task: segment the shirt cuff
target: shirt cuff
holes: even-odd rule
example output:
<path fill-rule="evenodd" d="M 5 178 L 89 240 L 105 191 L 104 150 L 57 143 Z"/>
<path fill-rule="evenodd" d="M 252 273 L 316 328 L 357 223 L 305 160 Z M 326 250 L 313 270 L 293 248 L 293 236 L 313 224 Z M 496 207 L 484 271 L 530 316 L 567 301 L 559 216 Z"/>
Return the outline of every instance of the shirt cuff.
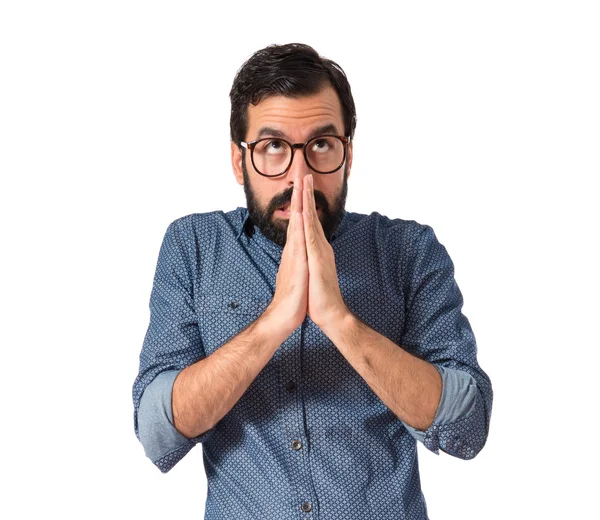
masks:
<path fill-rule="evenodd" d="M 172 390 L 175 379 L 182 370 L 168 370 L 160 373 L 146 388 L 141 397 L 138 413 L 139 437 L 147 456 L 164 472 L 170 469 L 197 443 L 201 443 L 210 438 L 215 431 L 215 427 L 190 440 L 180 433 L 174 426 L 172 410 Z"/>
<path fill-rule="evenodd" d="M 442 379 L 442 395 L 432 425 L 441 425 L 453 422 L 468 416 L 476 402 L 477 387 L 475 379 L 469 374 L 463 371 L 440 366 L 434 365 L 440 374 Z M 423 442 L 425 437 L 425 431 L 418 430 L 405 423 L 404 424 L 410 434 L 417 440 Z"/>

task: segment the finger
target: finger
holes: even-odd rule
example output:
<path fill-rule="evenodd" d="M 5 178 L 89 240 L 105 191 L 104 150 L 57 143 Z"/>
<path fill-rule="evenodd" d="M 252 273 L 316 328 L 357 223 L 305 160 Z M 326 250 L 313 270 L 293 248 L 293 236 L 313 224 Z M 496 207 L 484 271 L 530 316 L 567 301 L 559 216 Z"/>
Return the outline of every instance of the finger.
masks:
<path fill-rule="evenodd" d="M 295 178 L 292 199 L 290 206 L 290 221 L 287 229 L 292 228 L 294 234 L 292 238 L 295 244 L 294 250 L 298 260 L 306 260 L 307 256 L 306 251 L 302 212 L 303 201 L 302 200 L 302 182 Z"/>
<path fill-rule="evenodd" d="M 297 251 L 299 251 L 299 259 L 306 260 L 307 256 L 306 248 L 304 227 L 302 213 L 300 212 L 294 212 L 294 221 L 293 225 L 295 229 L 295 238 L 297 246 Z"/>
<path fill-rule="evenodd" d="M 298 183 L 296 179 L 294 181 L 293 191 L 290 206 L 290 213 L 288 223 L 287 231 L 287 235 L 288 239 L 293 236 L 294 230 L 297 224 L 297 212 L 301 210 L 301 192 L 297 189 Z"/>
<path fill-rule="evenodd" d="M 316 235 L 314 227 L 314 219 L 310 210 L 310 187 L 306 178 L 303 182 L 304 187 L 303 192 L 303 206 L 302 217 L 304 228 L 305 240 L 307 252 L 309 259 L 315 247 Z"/>
<path fill-rule="evenodd" d="M 323 232 L 316 209 L 314 197 L 314 188 L 311 182 L 312 180 L 312 174 L 309 174 L 304 182 L 305 188 L 303 191 L 303 206 L 304 224 L 307 229 L 306 238 L 308 243 L 315 243 L 322 238 Z"/>
<path fill-rule="evenodd" d="M 315 223 L 319 223 L 317 210 L 316 209 L 316 205 L 314 193 L 314 178 L 312 173 L 309 178 L 309 183 L 310 187 L 309 192 L 309 204 L 310 212 L 314 219 Z"/>
<path fill-rule="evenodd" d="M 301 212 L 303 207 L 302 202 L 302 186 L 301 182 L 296 178 L 294 181 L 293 193 L 292 195 L 291 210 Z"/>

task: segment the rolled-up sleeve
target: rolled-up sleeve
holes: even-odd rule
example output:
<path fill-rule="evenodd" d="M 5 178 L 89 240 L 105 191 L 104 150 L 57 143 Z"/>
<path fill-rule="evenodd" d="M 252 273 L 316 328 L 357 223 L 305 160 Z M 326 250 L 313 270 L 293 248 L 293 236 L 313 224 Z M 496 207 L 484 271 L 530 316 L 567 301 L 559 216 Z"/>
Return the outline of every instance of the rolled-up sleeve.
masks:
<path fill-rule="evenodd" d="M 215 431 L 214 427 L 198 436 L 190 439 L 181 434 L 174 425 L 172 410 L 172 389 L 175 379 L 181 371 L 166 371 L 160 373 L 146 388 L 141 398 L 138 413 L 139 440 L 143 445 L 146 455 L 164 474 L 170 469 L 198 443 L 201 443 L 210 438 Z"/>
<path fill-rule="evenodd" d="M 442 392 L 440 401 L 432 424 L 442 425 L 457 421 L 469 415 L 473 409 L 477 393 L 476 383 L 473 377 L 467 373 L 459 370 L 455 370 L 437 365 L 435 366 L 441 376 L 442 382 Z M 406 427 L 416 440 L 423 442 L 425 441 L 425 431 L 418 430 L 405 423 Z"/>
<path fill-rule="evenodd" d="M 182 236 L 193 231 L 185 228 L 190 223 L 184 218 L 175 221 L 169 225 L 160 249 L 150 300 L 150 323 L 141 349 L 139 371 L 133 385 L 134 423 L 135 434 L 142 444 L 146 454 L 163 473 L 167 472 L 197 444 L 208 440 L 214 432 L 214 428 L 192 439 L 185 438 L 174 426 L 171 401 L 173 383 L 181 370 L 205 357 L 194 306 L 194 286 L 192 274 L 195 269 L 195 254 L 188 249 L 194 240 L 185 241 Z"/>
<path fill-rule="evenodd" d="M 490 379 L 478 364 L 476 340 L 468 320 L 462 313 L 463 298 L 454 277 L 454 265 L 445 248 L 437 239 L 431 226 L 422 226 L 416 237 L 412 250 L 405 263 L 404 272 L 406 303 L 406 318 L 402 343 L 403 347 L 433 364 L 438 370 L 442 378 L 442 394 L 434 420 L 426 431 L 420 431 L 406 425 L 409 432 L 427 448 L 438 455 L 440 450 L 462 459 L 470 459 L 476 456 L 486 443 L 491 415 L 493 395 Z"/>

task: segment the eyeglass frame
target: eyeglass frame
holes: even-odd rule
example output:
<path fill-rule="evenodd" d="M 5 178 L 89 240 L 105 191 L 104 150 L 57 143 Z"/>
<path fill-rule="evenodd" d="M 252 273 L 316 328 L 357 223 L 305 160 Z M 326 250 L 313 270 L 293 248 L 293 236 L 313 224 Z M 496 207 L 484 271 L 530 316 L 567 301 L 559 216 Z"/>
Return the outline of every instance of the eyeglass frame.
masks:
<path fill-rule="evenodd" d="M 265 137 L 249 142 L 240 141 L 241 146 L 250 151 L 251 161 L 256 172 L 261 175 L 270 178 L 278 177 L 287 173 L 293 162 L 295 150 L 296 149 L 302 148 L 304 157 L 307 165 L 310 169 L 320 174 L 329 174 L 334 173 L 340 169 L 346 160 L 348 146 L 351 141 L 351 137 L 332 134 L 325 134 L 313 137 L 303 143 L 297 143 L 293 144 L 283 138 L 277 137 Z M 275 175 L 267 175 L 260 172 L 254 163 L 253 150 L 257 143 L 268 140 L 273 139 L 281 141 L 288 145 L 291 150 L 291 157 L 288 165 L 283 172 Z M 340 165 L 335 169 L 328 172 L 321 172 L 312 167 L 307 157 L 306 148 L 309 143 L 323 137 L 334 137 L 338 139 L 343 143 L 344 149 L 344 154 Z"/>

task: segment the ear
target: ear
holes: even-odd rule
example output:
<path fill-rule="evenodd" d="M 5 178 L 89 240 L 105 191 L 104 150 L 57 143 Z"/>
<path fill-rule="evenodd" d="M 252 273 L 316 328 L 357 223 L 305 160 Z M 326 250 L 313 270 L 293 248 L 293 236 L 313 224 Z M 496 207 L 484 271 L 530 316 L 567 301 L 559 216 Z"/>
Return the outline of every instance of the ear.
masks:
<path fill-rule="evenodd" d="M 348 174 L 347 179 L 349 179 L 351 172 L 353 156 L 353 142 L 349 142 L 351 143 L 348 145 L 347 158 L 348 170 Z"/>
<path fill-rule="evenodd" d="M 244 184 L 242 165 L 242 152 L 240 147 L 233 142 L 231 142 L 231 157 L 233 172 L 238 183 L 243 186 Z"/>

